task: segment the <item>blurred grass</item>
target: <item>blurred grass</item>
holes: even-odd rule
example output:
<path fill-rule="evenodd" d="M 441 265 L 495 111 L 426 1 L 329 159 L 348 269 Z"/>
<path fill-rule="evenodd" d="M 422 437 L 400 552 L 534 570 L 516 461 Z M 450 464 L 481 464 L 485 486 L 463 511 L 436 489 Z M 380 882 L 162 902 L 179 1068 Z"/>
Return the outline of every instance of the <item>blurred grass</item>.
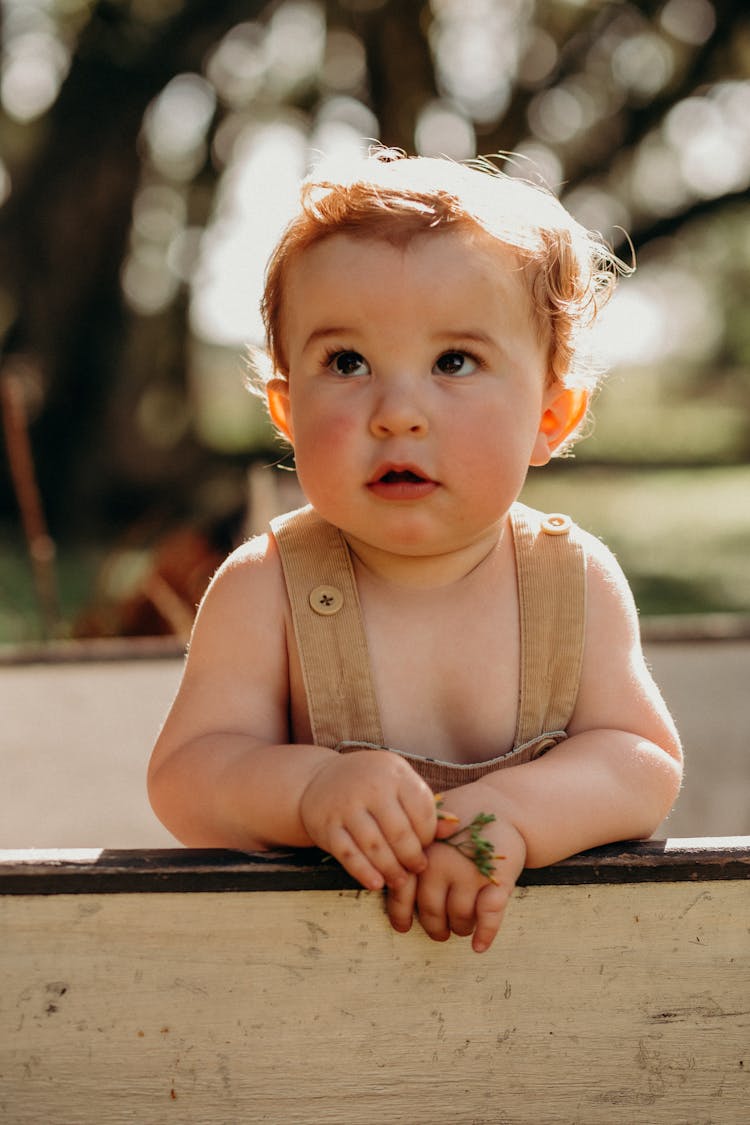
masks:
<path fill-rule="evenodd" d="M 642 615 L 689 614 L 724 612 L 750 613 L 750 466 L 667 468 L 604 467 L 570 459 L 531 472 L 521 499 L 542 510 L 565 512 L 611 547 L 628 576 Z M 0 527 L 0 645 L 42 640 L 31 572 L 22 538 L 17 528 Z M 57 568 L 62 614 L 60 636 L 70 635 L 74 620 L 91 601 L 106 545 L 75 546 L 62 544 L 58 549 Z"/>
<path fill-rule="evenodd" d="M 667 466 L 692 466 L 737 465 L 746 461 L 750 438 L 750 414 L 748 409 L 748 376 L 745 369 L 729 369 L 714 373 L 710 380 L 701 369 L 691 369 L 687 364 L 675 364 L 669 367 L 618 369 L 607 380 L 593 405 L 593 419 L 589 435 L 576 448 L 576 457 L 582 463 L 593 462 L 634 467 L 640 464 Z"/>
<path fill-rule="evenodd" d="M 0 528 L 0 644 L 19 644 L 44 640 L 43 630 L 34 587 L 32 571 L 25 545 L 19 529 L 3 524 Z M 70 636 L 72 623 L 79 612 L 91 599 L 103 553 L 102 549 L 77 546 L 57 548 L 56 567 L 61 616 L 59 636 Z"/>
<path fill-rule="evenodd" d="M 567 513 L 586 529 L 604 540 L 617 556 L 630 581 L 641 613 L 647 615 L 750 611 L 750 466 L 729 466 L 678 468 L 601 467 L 565 461 L 530 474 L 522 499 L 533 507 Z"/>

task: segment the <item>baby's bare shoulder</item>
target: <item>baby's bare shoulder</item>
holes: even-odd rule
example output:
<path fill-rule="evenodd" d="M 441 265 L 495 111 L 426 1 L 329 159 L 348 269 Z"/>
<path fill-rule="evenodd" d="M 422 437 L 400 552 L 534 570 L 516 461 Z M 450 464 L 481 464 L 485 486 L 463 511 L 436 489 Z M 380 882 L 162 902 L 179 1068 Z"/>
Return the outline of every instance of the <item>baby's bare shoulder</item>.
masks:
<path fill-rule="evenodd" d="M 268 533 L 250 538 L 239 545 L 226 558 L 217 571 L 217 576 L 223 572 L 229 571 L 248 570 L 279 565 L 279 557 L 275 541 L 272 535 Z"/>
<path fill-rule="evenodd" d="M 568 728 L 570 734 L 592 729 L 610 729 L 634 732 L 662 747 L 678 747 L 678 741 L 671 718 L 649 671 L 642 649 L 637 608 L 629 583 L 613 552 L 598 539 L 584 533 L 583 540 L 587 558 L 587 594 L 585 644 L 579 692 L 573 719 Z"/>
<path fill-rule="evenodd" d="M 263 647 L 267 650 L 273 634 L 283 629 L 288 605 L 281 563 L 275 541 L 271 535 L 263 535 L 246 541 L 233 551 L 215 572 L 198 610 L 190 650 L 205 650 L 213 653 L 218 645 L 230 651 L 253 646 L 261 635 L 264 639 Z"/>
<path fill-rule="evenodd" d="M 269 588 L 283 583 L 283 577 L 278 549 L 272 534 L 265 534 L 248 539 L 233 550 L 219 567 L 214 575 L 208 588 L 207 595 L 233 596 L 246 587 L 249 594 L 261 591 L 268 592 Z"/>
<path fill-rule="evenodd" d="M 286 601 L 280 563 L 272 540 L 264 536 L 241 545 L 220 566 L 209 585 L 197 613 L 180 686 L 159 740 L 159 757 L 163 759 L 180 746 L 217 732 L 240 734 L 269 744 L 287 739 L 288 687 Z"/>
<path fill-rule="evenodd" d="M 586 553 L 586 616 L 584 658 L 582 672 L 582 688 L 589 687 L 601 692 L 605 684 L 608 691 L 613 682 L 626 683 L 640 677 L 643 661 L 638 614 L 633 594 L 627 579 L 613 552 L 596 537 L 584 533 L 583 540 Z"/>
<path fill-rule="evenodd" d="M 577 533 L 586 555 L 587 597 L 587 618 L 595 623 L 599 614 L 604 618 L 603 624 L 611 625 L 613 618 L 619 618 L 626 627 L 631 627 L 636 622 L 637 616 L 633 595 L 627 578 L 613 551 L 597 537 L 579 528 Z"/>

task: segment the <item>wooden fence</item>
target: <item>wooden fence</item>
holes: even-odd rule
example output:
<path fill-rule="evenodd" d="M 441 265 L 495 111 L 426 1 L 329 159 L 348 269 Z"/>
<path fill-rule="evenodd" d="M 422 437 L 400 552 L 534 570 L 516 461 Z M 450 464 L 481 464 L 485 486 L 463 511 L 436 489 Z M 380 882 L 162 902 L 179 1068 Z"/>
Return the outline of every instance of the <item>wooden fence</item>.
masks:
<path fill-rule="evenodd" d="M 166 1122 L 224 1125 L 265 1122 L 275 1125 L 545 1125 L 558 1122 L 588 1125 L 746 1125 L 750 1116 L 750 837 L 652 842 L 598 849 L 545 870 L 524 873 L 499 937 L 488 954 L 473 955 L 466 938 L 434 944 L 416 927 L 406 936 L 389 929 L 380 895 L 362 892 L 337 865 L 309 852 L 253 856 L 213 851 L 0 852 L 0 1120 L 6 1125 L 161 1125 Z"/>

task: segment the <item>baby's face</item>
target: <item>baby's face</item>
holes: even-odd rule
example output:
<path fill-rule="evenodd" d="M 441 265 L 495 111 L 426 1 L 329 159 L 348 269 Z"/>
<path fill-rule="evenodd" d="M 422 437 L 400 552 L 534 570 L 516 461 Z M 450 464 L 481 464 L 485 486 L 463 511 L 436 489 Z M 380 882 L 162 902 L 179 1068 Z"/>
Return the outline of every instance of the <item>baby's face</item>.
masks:
<path fill-rule="evenodd" d="M 382 241 L 335 235 L 309 249 L 290 265 L 282 313 L 284 344 L 289 373 L 288 390 L 276 383 L 271 398 L 292 439 L 301 486 L 319 513 L 357 541 L 401 554 L 422 555 L 455 550 L 496 532 L 522 486 L 529 465 L 548 461 L 550 450 L 540 427 L 549 394 L 545 343 L 540 340 L 522 270 L 516 256 L 480 230 L 454 230 L 418 236 L 402 249 Z"/>

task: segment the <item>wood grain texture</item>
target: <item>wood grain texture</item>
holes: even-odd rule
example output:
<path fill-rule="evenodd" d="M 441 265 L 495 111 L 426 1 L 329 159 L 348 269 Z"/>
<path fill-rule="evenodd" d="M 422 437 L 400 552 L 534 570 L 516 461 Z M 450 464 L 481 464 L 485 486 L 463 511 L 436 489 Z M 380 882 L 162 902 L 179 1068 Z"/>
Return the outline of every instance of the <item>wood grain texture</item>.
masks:
<path fill-rule="evenodd" d="M 484 956 L 473 955 L 465 938 L 432 944 L 416 926 L 407 936 L 389 930 L 380 896 L 350 889 L 244 892 L 5 895 L 0 901 L 0 1119 L 7 1125 L 120 1125 L 126 1123 L 330 1125 L 541 1125 L 579 1122 L 588 1125 L 747 1125 L 750 1089 L 750 883 L 743 878 L 707 881 L 594 883 L 519 887 L 496 945 Z"/>
<path fill-rule="evenodd" d="M 220 849 L 170 849 L 124 850 L 97 849 L 0 851 L 0 894 L 66 894 L 93 893 L 251 891 L 356 889 L 358 885 L 335 861 L 314 849 L 247 854 Z M 750 877 L 750 837 L 651 840 L 607 845 L 577 855 L 546 868 L 523 871 L 519 886 L 562 885 L 665 881 L 697 881 Z"/>

